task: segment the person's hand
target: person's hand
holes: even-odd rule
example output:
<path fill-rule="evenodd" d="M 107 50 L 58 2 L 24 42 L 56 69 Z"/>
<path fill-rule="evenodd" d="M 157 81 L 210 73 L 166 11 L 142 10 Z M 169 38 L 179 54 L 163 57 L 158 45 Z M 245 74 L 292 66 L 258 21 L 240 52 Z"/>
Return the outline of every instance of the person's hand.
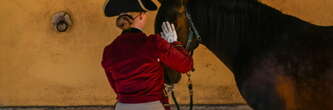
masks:
<path fill-rule="evenodd" d="M 177 33 L 175 29 L 174 24 L 171 24 L 167 21 L 162 23 L 162 28 L 161 37 L 170 43 L 172 43 L 176 41 L 177 41 Z"/>

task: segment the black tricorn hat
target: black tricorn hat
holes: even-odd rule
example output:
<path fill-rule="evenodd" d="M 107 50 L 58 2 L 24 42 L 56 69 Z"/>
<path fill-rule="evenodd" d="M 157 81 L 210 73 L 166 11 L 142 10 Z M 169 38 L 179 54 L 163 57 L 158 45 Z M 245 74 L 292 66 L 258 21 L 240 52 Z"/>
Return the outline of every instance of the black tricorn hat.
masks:
<path fill-rule="evenodd" d="M 157 10 L 157 6 L 156 5 L 153 1 L 149 0 L 107 0 L 107 3 L 105 7 L 104 12 L 105 16 L 110 17 L 117 16 L 122 13 L 131 12 L 145 12 L 150 11 Z"/>

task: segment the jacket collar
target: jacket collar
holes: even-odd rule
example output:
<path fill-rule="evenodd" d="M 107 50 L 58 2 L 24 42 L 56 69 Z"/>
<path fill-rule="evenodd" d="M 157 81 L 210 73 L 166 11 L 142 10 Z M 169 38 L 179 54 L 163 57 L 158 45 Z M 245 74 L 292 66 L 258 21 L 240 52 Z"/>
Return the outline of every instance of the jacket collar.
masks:
<path fill-rule="evenodd" d="M 125 30 L 121 33 L 123 34 L 128 33 L 144 33 L 142 31 L 136 28 L 130 28 Z"/>

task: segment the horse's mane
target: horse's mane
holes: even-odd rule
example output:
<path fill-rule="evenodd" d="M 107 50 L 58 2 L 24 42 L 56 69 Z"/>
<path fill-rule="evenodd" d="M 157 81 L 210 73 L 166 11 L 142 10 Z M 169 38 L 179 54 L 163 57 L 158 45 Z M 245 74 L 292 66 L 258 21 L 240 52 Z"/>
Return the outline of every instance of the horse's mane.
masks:
<path fill-rule="evenodd" d="M 243 55 L 248 55 L 252 53 L 262 52 L 268 47 L 272 46 L 272 43 L 280 42 L 284 39 L 289 39 L 290 35 L 288 34 L 296 34 L 301 31 L 303 31 L 314 26 L 314 25 L 303 21 L 294 17 L 284 14 L 279 11 L 261 3 L 255 0 L 190 0 L 187 8 L 189 12 L 192 16 L 194 23 L 197 27 L 201 35 L 203 40 L 203 44 L 205 45 L 212 51 L 222 60 L 226 63 L 229 68 L 234 67 L 237 60 L 241 60 L 239 56 L 241 51 Z"/>

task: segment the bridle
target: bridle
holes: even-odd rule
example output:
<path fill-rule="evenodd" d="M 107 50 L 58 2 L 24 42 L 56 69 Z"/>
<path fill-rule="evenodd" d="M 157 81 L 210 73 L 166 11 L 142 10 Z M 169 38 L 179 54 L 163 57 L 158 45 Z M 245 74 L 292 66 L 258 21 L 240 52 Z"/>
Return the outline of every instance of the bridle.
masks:
<path fill-rule="evenodd" d="M 201 39 L 201 37 L 196 27 L 195 26 L 190 13 L 189 12 L 187 8 L 186 7 L 185 14 L 186 18 L 189 25 L 189 30 L 187 42 L 185 46 L 185 49 L 188 50 L 190 55 L 191 55 L 192 57 L 194 49 L 190 50 L 191 43 L 195 37 L 198 42 L 202 42 Z M 187 72 L 186 74 L 188 78 L 188 87 L 190 99 L 189 110 L 192 110 L 193 108 L 193 86 L 191 78 L 191 76 L 190 72 Z M 173 89 L 173 85 L 172 84 L 169 90 L 171 92 L 172 98 L 176 106 L 177 110 L 180 110 L 180 107 L 175 96 Z M 194 70 L 195 69 L 191 70 L 194 71 Z"/>
<path fill-rule="evenodd" d="M 189 29 L 188 40 L 185 48 L 188 50 L 194 37 L 195 36 L 198 41 L 201 42 L 201 37 L 196 27 L 195 26 L 190 13 L 189 12 L 189 11 L 186 7 L 185 14 L 185 15 L 187 19 L 189 25 Z M 192 49 L 191 51 L 193 51 Z"/>

